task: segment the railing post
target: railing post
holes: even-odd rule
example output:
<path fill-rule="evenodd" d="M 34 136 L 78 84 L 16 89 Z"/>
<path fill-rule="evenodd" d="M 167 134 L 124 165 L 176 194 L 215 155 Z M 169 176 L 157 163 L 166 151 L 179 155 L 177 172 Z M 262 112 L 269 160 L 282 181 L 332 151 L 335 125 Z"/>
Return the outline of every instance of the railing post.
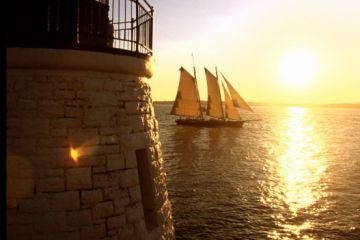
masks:
<path fill-rule="evenodd" d="M 140 32 L 139 25 L 139 1 L 137 0 L 135 1 L 136 5 L 136 50 L 137 54 L 139 51 L 139 36 L 140 34 L 139 30 Z"/>
<path fill-rule="evenodd" d="M 131 18 L 131 51 L 133 51 L 134 47 L 134 23 L 135 19 L 133 18 Z"/>
<path fill-rule="evenodd" d="M 151 19 L 149 23 L 150 23 L 149 36 L 149 47 L 151 50 L 152 51 L 153 48 L 153 15 L 154 11 L 153 7 L 151 7 L 151 11 L 150 12 L 151 16 L 150 17 Z M 151 54 L 153 53 L 151 51 Z"/>

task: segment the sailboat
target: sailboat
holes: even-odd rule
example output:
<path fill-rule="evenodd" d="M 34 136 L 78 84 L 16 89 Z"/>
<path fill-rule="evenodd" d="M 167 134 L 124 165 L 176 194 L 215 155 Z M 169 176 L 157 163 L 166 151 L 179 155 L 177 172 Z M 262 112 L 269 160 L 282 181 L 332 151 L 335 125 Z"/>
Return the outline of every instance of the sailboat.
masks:
<path fill-rule="evenodd" d="M 224 83 L 222 84 L 225 100 L 225 111 L 223 108 L 217 71 L 215 76 L 206 68 L 204 68 L 207 81 L 208 91 L 208 97 L 206 113 L 203 114 L 197 83 L 195 67 L 194 68 L 194 77 L 185 68 L 180 67 L 180 79 L 177 94 L 170 114 L 186 118 L 182 118 L 176 119 L 175 122 L 180 125 L 184 125 L 210 127 L 218 127 L 222 126 L 229 127 L 242 127 L 244 123 L 252 120 L 243 120 L 236 108 L 239 108 L 253 112 L 253 110 L 239 94 L 221 72 L 221 75 L 229 91 L 226 90 Z"/>

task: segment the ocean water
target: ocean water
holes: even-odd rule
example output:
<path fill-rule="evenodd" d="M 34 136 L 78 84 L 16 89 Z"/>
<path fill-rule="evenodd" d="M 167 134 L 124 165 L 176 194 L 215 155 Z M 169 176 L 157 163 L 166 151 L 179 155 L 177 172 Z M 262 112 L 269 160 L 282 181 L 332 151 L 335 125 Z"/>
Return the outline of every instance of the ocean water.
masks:
<path fill-rule="evenodd" d="M 155 110 L 158 121 L 165 167 L 167 174 L 167 186 L 172 207 L 176 239 L 360 239 L 360 109 L 280 107 L 255 107 L 256 115 L 244 113 L 244 118 L 261 118 L 263 121 L 247 123 L 241 128 L 201 128 L 175 125 L 176 117 L 168 114 L 171 108 L 170 104 L 155 104 Z"/>

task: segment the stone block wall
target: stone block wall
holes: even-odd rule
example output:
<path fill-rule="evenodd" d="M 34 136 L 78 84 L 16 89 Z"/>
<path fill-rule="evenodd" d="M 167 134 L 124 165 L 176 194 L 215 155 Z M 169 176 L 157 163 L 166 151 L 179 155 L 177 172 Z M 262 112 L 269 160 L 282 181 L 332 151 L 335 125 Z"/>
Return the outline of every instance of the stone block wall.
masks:
<path fill-rule="evenodd" d="M 64 69 L 33 69 L 8 66 L 7 75 L 7 239 L 174 239 L 170 203 L 167 196 L 166 177 L 162 162 L 161 146 L 149 86 L 146 82 L 146 77 L 120 73 Z M 153 228 L 148 228 L 144 213 L 142 194 L 138 175 L 136 149 L 147 149 L 148 165 L 155 202 L 153 206 L 156 222 Z M 76 148 L 79 156 L 76 162 L 70 155 L 70 147 Z"/>

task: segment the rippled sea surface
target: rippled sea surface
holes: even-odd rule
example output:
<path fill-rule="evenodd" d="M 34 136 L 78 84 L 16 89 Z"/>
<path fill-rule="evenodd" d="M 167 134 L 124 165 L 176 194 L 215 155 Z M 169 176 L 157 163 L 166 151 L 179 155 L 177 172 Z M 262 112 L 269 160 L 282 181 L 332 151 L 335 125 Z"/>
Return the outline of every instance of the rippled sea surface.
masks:
<path fill-rule="evenodd" d="M 176 239 L 360 239 L 360 109 L 279 107 L 255 107 L 256 115 L 245 114 L 244 118 L 261 118 L 263 121 L 247 123 L 243 128 L 201 128 L 185 126 L 177 126 L 174 121 L 177 117 L 169 115 L 171 104 L 155 104 L 156 115 L 159 122 L 160 136 L 164 158 L 164 165 L 167 175 L 169 198 L 172 205 Z"/>

